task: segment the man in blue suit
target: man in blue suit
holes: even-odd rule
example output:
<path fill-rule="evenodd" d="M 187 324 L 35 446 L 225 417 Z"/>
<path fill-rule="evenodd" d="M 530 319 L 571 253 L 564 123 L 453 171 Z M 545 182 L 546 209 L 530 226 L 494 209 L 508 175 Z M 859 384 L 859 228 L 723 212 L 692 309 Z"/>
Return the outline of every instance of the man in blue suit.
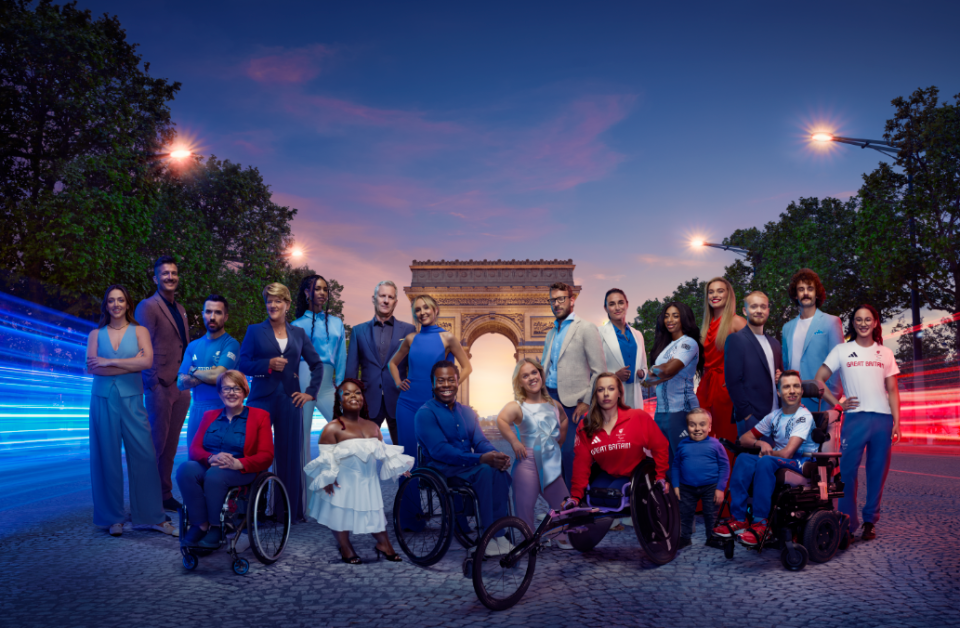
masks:
<path fill-rule="evenodd" d="M 813 380 L 818 370 L 833 347 L 844 342 L 841 320 L 835 316 L 824 313 L 818 309 L 826 299 L 826 293 L 818 275 L 810 268 L 803 268 L 793 275 L 788 290 L 790 296 L 799 307 L 799 316 L 785 324 L 782 333 L 783 363 L 786 369 L 799 371 L 803 380 Z M 842 394 L 842 384 L 838 374 L 834 373 L 825 384 L 837 398 Z M 816 403 L 810 399 L 805 399 L 803 404 L 811 411 L 817 410 Z"/>
<path fill-rule="evenodd" d="M 769 316 L 769 298 L 762 292 L 754 291 L 744 299 L 743 313 L 749 324 L 738 332 L 728 336 L 724 348 L 724 362 L 725 384 L 734 406 L 733 418 L 737 427 L 738 438 L 755 427 L 767 415 L 779 407 L 776 385 L 783 367 L 780 343 L 774 337 L 764 334 L 764 326 Z"/>
<path fill-rule="evenodd" d="M 375 308 L 375 315 L 372 320 L 359 324 L 352 329 L 346 364 L 345 377 L 361 379 L 366 388 L 366 398 L 371 419 L 381 426 L 386 420 L 392 443 L 397 444 L 396 409 L 399 392 L 389 371 L 389 362 L 403 340 L 409 334 L 417 331 L 413 325 L 395 319 L 393 314 L 398 298 L 398 289 L 392 281 L 382 281 L 376 286 L 372 300 Z M 407 364 L 406 359 L 400 366 L 401 381 L 406 378 Z"/>

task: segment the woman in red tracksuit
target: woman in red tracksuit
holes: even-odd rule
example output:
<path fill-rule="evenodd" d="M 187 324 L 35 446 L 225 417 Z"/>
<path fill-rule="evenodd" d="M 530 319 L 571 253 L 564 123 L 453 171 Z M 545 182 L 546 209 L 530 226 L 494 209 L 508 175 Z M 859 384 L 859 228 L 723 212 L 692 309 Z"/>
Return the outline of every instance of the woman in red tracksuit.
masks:
<path fill-rule="evenodd" d="M 590 483 L 596 488 L 621 488 L 628 482 L 635 467 L 646 458 L 645 448 L 651 452 L 655 463 L 657 480 L 662 482 L 665 490 L 670 487 L 666 482 L 666 473 L 668 466 L 668 442 L 650 415 L 642 410 L 628 408 L 623 401 L 623 384 L 614 374 L 608 372 L 600 375 L 596 381 L 589 411 L 578 427 L 576 435 L 571 494 L 570 500 L 578 504 L 583 500 L 593 464 L 597 464 L 603 472 Z"/>

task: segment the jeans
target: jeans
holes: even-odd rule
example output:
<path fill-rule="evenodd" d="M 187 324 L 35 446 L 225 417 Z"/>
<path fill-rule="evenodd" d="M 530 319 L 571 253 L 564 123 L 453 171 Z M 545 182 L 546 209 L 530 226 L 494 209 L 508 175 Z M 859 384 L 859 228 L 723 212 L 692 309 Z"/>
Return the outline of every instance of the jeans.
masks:
<path fill-rule="evenodd" d="M 214 467 L 207 469 L 198 461 L 187 461 L 178 468 L 176 478 L 185 505 L 193 526 L 206 522 L 213 526 L 220 526 L 220 513 L 227 493 L 231 487 L 242 486 L 252 483 L 256 476 L 256 473 L 244 473 L 237 470 Z"/>
<path fill-rule="evenodd" d="M 776 478 L 776 471 L 781 468 L 789 468 L 799 472 L 802 463 L 795 459 L 786 459 L 773 456 L 758 457 L 752 454 L 740 454 L 737 458 L 731 476 L 730 484 L 731 498 L 731 514 L 737 521 L 743 521 L 746 516 L 749 486 L 753 483 L 753 520 L 766 519 L 769 515 Z"/>
<path fill-rule="evenodd" d="M 849 412 L 844 417 L 842 427 L 840 469 L 845 486 L 844 497 L 839 500 L 839 510 L 850 516 L 850 533 L 856 532 L 861 523 L 857 513 L 858 471 L 865 449 L 866 461 L 865 467 L 867 490 L 866 500 L 862 512 L 864 523 L 876 524 L 879 520 L 881 499 L 884 485 L 889 468 L 892 443 L 893 418 L 891 414 L 885 414 L 870 412 Z"/>
<path fill-rule="evenodd" d="M 656 412 L 654 418 L 655 422 L 669 442 L 669 464 L 666 476 L 669 480 L 672 476 L 674 460 L 677 446 L 685 433 L 687 428 L 686 418 L 688 413 L 687 411 L 682 411 L 678 412 Z"/>
<path fill-rule="evenodd" d="M 708 539 L 714 536 L 714 531 L 717 506 L 714 501 L 715 493 L 717 489 L 716 483 L 697 487 L 686 485 L 680 485 L 680 506 L 681 528 L 681 538 L 691 539 L 694 529 L 694 519 L 698 501 L 702 501 L 703 507 L 702 511 L 706 533 Z"/>
<path fill-rule="evenodd" d="M 561 404 L 568 420 L 568 427 L 565 442 L 561 445 L 562 465 L 562 474 L 568 493 L 571 489 L 572 483 L 572 471 L 574 455 L 574 446 L 576 430 L 577 425 L 573 423 L 573 415 L 576 408 L 564 406 Z M 553 388 L 547 388 L 549 395 L 560 404 L 560 399 L 558 390 Z"/>

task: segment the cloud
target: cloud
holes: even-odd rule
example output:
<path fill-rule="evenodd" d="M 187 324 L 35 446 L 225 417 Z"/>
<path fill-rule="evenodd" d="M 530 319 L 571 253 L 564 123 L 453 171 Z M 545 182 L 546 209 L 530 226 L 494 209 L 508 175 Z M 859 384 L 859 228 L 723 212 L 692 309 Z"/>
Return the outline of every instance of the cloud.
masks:
<path fill-rule="evenodd" d="M 287 50 L 277 49 L 272 50 L 273 54 L 269 54 L 251 59 L 246 65 L 246 73 L 249 78 L 261 83 L 284 84 L 299 84 L 307 82 L 317 77 L 326 61 L 334 54 L 330 48 L 321 44 L 316 44 L 311 46 Z"/>
<path fill-rule="evenodd" d="M 687 258 L 660 256 L 655 255 L 646 254 L 636 256 L 636 260 L 640 263 L 650 266 L 663 267 L 700 267 L 710 265 L 706 260 L 691 259 Z"/>

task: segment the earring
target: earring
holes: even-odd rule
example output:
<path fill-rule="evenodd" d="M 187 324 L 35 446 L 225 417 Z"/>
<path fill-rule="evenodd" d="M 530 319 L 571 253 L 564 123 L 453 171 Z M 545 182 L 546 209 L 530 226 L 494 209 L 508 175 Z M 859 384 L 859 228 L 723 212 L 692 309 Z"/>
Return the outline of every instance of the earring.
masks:
<path fill-rule="evenodd" d="M 339 407 L 341 414 L 344 412 L 343 408 L 342 403 L 338 405 L 341 407 Z"/>

